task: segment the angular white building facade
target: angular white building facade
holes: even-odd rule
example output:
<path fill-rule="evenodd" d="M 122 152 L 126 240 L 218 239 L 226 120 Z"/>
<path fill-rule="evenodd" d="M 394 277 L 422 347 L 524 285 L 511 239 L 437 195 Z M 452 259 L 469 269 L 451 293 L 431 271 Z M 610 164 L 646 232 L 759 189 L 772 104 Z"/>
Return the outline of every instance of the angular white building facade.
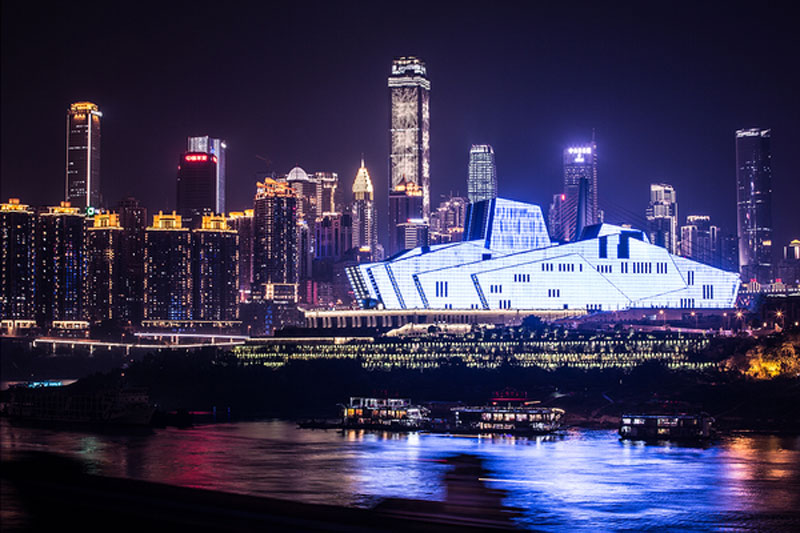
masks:
<path fill-rule="evenodd" d="M 606 224 L 587 226 L 579 240 L 561 245 L 552 245 L 539 206 L 499 198 L 470 204 L 462 242 L 406 250 L 382 262 L 352 266 L 347 273 L 361 306 L 391 309 L 585 309 L 589 311 L 610 311 L 637 308 L 730 308 L 734 306 L 739 285 L 738 275 L 671 254 L 664 248 L 651 244 L 643 231 Z"/>

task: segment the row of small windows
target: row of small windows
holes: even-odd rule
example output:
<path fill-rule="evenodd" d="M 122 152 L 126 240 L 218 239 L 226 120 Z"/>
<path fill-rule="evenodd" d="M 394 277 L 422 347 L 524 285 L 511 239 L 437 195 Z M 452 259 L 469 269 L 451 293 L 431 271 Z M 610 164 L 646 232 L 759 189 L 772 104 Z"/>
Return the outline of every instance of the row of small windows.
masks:
<path fill-rule="evenodd" d="M 435 283 L 435 291 L 436 297 L 448 297 L 448 281 L 439 281 Z"/>
<path fill-rule="evenodd" d="M 612 271 L 612 265 L 598 265 L 597 268 L 598 272 L 603 273 L 611 273 Z"/>
<path fill-rule="evenodd" d="M 502 285 L 498 285 L 490 285 L 490 293 L 502 293 Z"/>
<path fill-rule="evenodd" d="M 602 304 L 587 304 L 587 311 L 602 311 Z"/>
<path fill-rule="evenodd" d="M 703 299 L 713 299 L 714 297 L 713 292 L 713 285 L 703 285 Z"/>
<path fill-rule="evenodd" d="M 500 300 L 498 303 L 499 308 L 504 309 L 510 309 L 511 307 L 511 300 Z"/>
<path fill-rule="evenodd" d="M 668 263 L 666 262 L 658 262 L 657 264 L 656 262 L 657 269 L 657 273 L 667 273 L 668 271 Z"/>
<path fill-rule="evenodd" d="M 694 308 L 695 306 L 695 299 L 693 298 L 681 298 L 680 301 L 680 307 L 683 308 Z"/>
<path fill-rule="evenodd" d="M 553 271 L 554 269 L 554 265 L 550 263 L 542 263 L 541 268 L 542 266 L 542 271 Z"/>
<path fill-rule="evenodd" d="M 687 274 L 687 284 L 690 285 L 694 285 L 694 271 L 688 271 Z"/>
<path fill-rule="evenodd" d="M 559 272 L 574 272 L 574 264 L 558 264 L 558 268 Z"/>
<path fill-rule="evenodd" d="M 633 268 L 632 266 L 633 273 L 645 273 L 647 274 L 652 273 L 652 263 L 640 262 L 632 262 Z"/>
<path fill-rule="evenodd" d="M 548 297 L 560 297 L 560 289 L 548 289 Z"/>
<path fill-rule="evenodd" d="M 515 274 L 514 277 L 514 282 L 530 282 L 530 274 Z"/>

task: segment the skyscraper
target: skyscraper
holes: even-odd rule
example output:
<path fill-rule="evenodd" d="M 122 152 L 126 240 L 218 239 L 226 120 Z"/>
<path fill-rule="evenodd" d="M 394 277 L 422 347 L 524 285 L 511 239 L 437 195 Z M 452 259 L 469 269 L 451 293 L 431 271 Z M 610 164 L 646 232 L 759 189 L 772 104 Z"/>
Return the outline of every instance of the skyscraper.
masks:
<path fill-rule="evenodd" d="M 424 192 L 418 185 L 411 181 L 401 181 L 389 192 L 389 208 L 391 224 L 390 229 L 389 255 L 393 255 L 403 250 L 410 249 L 429 244 L 427 239 L 428 233 L 427 228 L 428 220 L 419 217 L 423 201 Z M 416 237 L 422 239 L 417 241 Z"/>
<path fill-rule="evenodd" d="M 36 213 L 26 205 L 19 203 L 19 199 L 13 198 L 6 203 L 0 204 L 0 320 L 33 320 L 35 316 L 35 248 L 34 243 L 36 223 Z"/>
<path fill-rule="evenodd" d="M 721 267 L 723 263 L 722 250 L 722 235 L 719 228 L 711 224 L 711 217 L 707 215 L 689 215 L 686 219 L 686 225 L 680 227 L 681 237 L 680 254 L 693 260 L 717 267 Z"/>
<path fill-rule="evenodd" d="M 413 213 L 412 217 L 390 218 L 390 234 L 394 234 L 396 225 L 406 223 L 408 218 L 428 220 L 430 212 L 430 89 L 430 82 L 427 77 L 425 62 L 411 56 L 394 59 L 388 82 L 391 106 L 390 117 L 390 131 L 389 192 L 390 196 L 400 187 L 407 191 L 409 184 L 421 192 L 418 212 Z M 392 249 L 389 253 L 396 253 L 398 249 Z"/>
<path fill-rule="evenodd" d="M 89 319 L 94 322 L 115 321 L 121 319 L 125 303 L 124 278 L 125 274 L 123 257 L 124 249 L 124 230 L 120 224 L 118 215 L 113 213 L 103 214 L 93 216 L 93 225 L 87 229 L 87 263 L 88 283 L 87 298 Z"/>
<path fill-rule="evenodd" d="M 239 282 L 238 271 L 238 237 L 236 231 L 228 227 L 225 216 L 203 216 L 200 228 L 193 230 L 192 235 L 193 286 L 194 320 L 209 321 L 234 321 L 238 319 Z"/>
<path fill-rule="evenodd" d="M 121 309 L 121 320 L 136 325 L 140 324 L 144 315 L 143 303 L 144 287 L 144 254 L 145 232 L 148 225 L 147 220 L 147 209 L 139 204 L 138 200 L 132 197 L 127 197 L 120 201 L 117 207 L 119 222 L 123 230 L 123 243 L 122 247 L 123 267 L 122 283 L 125 303 Z"/>
<path fill-rule="evenodd" d="M 199 228 L 203 216 L 211 215 L 216 213 L 217 175 L 217 157 L 203 152 L 187 152 L 182 155 L 179 162 L 176 184 L 176 196 L 177 212 L 182 218 L 182 224 L 188 228 Z"/>
<path fill-rule="evenodd" d="M 153 225 L 146 229 L 145 238 L 144 319 L 150 321 L 184 321 L 193 319 L 193 282 L 191 258 L 191 239 L 189 230 L 183 227 L 181 216 L 175 213 L 169 214 L 160 213 L 153 216 Z"/>
<path fill-rule="evenodd" d="M 100 187 L 100 157 L 101 137 L 100 120 L 102 114 L 94 103 L 88 102 L 77 102 L 70 105 L 67 115 L 66 187 L 65 192 L 65 200 L 71 203 L 72 207 L 84 208 L 90 206 L 99 207 L 101 202 Z"/>
<path fill-rule="evenodd" d="M 36 293 L 37 319 L 41 327 L 60 327 L 57 323 L 86 321 L 85 290 L 86 270 L 85 217 L 79 208 L 70 206 L 68 202 L 63 202 L 57 207 L 50 207 L 40 215 L 36 225 Z"/>
<path fill-rule="evenodd" d="M 237 231 L 239 238 L 239 245 L 238 252 L 239 260 L 238 264 L 239 276 L 239 293 L 241 302 L 245 302 L 250 300 L 251 290 L 251 286 L 253 282 L 253 227 L 254 209 L 247 209 L 242 212 L 232 212 L 229 214 L 228 223 L 231 228 Z"/>
<path fill-rule="evenodd" d="M 353 246 L 361 249 L 368 250 L 371 256 L 375 254 L 377 241 L 377 219 L 374 202 L 374 191 L 371 179 L 362 159 L 360 167 L 354 181 L 352 189 L 354 199 L 352 209 L 353 239 Z"/>
<path fill-rule="evenodd" d="M 648 227 L 648 232 L 651 243 L 665 248 L 672 254 L 678 254 L 678 208 L 675 189 L 672 185 L 662 184 L 650 184 L 650 200 L 646 212 L 646 216 Z"/>
<path fill-rule="evenodd" d="M 226 212 L 226 155 L 227 144 L 224 140 L 207 136 L 188 137 L 187 148 L 187 152 L 200 152 L 215 156 L 217 160 L 215 179 L 215 197 L 214 212 L 218 214 L 222 214 Z"/>
<path fill-rule="evenodd" d="M 253 236 L 253 297 L 258 296 L 262 299 L 287 302 L 297 301 L 297 285 L 298 281 L 297 264 L 297 196 L 294 189 L 286 184 L 268 178 L 262 183 L 257 183 L 257 190 L 254 201 Z"/>
<path fill-rule="evenodd" d="M 430 244 L 442 244 L 454 242 L 460 242 L 463 238 L 463 231 L 467 208 L 469 202 L 464 197 L 450 196 L 442 201 L 436 210 L 431 213 L 430 222 Z"/>
<path fill-rule="evenodd" d="M 496 198 L 498 186 L 494 152 L 492 146 L 488 145 L 472 145 L 469 156 L 468 177 L 468 198 L 470 203 Z"/>
<path fill-rule="evenodd" d="M 602 222 L 602 214 L 599 208 L 598 197 L 597 162 L 597 149 L 596 144 L 593 139 L 590 143 L 568 147 L 563 152 L 563 193 L 554 197 L 549 218 L 551 222 L 551 238 L 561 241 L 573 241 L 580 237 L 579 231 L 587 226 Z"/>
<path fill-rule="evenodd" d="M 755 279 L 762 283 L 769 281 L 772 262 L 771 161 L 770 138 L 770 129 L 753 128 L 737 130 L 736 136 L 737 208 L 737 222 L 739 245 L 739 259 L 740 273 L 745 281 Z"/>

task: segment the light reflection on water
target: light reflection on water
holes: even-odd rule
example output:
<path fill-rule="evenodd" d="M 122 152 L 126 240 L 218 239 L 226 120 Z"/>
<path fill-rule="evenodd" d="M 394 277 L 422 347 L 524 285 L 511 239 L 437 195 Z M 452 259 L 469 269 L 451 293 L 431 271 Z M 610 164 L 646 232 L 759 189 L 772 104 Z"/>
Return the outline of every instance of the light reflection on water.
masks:
<path fill-rule="evenodd" d="M 621 442 L 612 430 L 573 430 L 561 435 L 528 439 L 338 431 L 300 430 L 293 423 L 280 421 L 250 422 L 204 426 L 183 430 L 168 428 L 141 435 L 56 431 L 10 426 L 5 420 L 0 424 L 3 458 L 21 450 L 51 450 L 81 458 L 94 473 L 317 503 L 370 507 L 382 498 L 443 499 L 443 476 L 449 467 L 441 460 L 457 453 L 472 453 L 485 457 L 490 486 L 507 491 L 506 505 L 524 510 L 521 525 L 544 530 L 648 529 L 691 530 L 722 529 L 800 529 L 800 439 L 769 436 L 728 437 L 706 448 Z"/>

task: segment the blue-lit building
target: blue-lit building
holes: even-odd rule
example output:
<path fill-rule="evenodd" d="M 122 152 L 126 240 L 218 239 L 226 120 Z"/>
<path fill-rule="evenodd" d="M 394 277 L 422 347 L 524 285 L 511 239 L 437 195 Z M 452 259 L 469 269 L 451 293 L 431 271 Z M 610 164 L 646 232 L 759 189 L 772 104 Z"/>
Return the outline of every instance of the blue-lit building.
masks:
<path fill-rule="evenodd" d="M 644 231 L 607 224 L 587 226 L 576 241 L 559 245 L 551 243 L 540 206 L 498 198 L 469 205 L 462 242 L 405 250 L 383 262 L 357 265 L 347 270 L 355 294 L 363 306 L 390 309 L 462 309 L 487 310 L 510 309 L 536 310 L 579 309 L 591 311 L 622 310 L 634 308 L 729 308 L 734 306 L 739 284 L 738 275 L 671 254 L 665 248 L 651 244 Z"/>

